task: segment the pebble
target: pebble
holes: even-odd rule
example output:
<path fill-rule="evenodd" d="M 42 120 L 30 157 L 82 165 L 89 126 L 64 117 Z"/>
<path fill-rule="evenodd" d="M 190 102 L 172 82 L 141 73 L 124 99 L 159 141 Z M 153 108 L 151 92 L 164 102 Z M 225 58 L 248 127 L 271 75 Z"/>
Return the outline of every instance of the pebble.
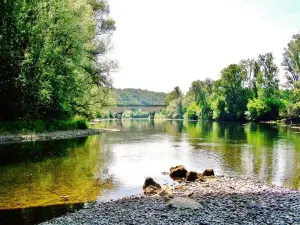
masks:
<path fill-rule="evenodd" d="M 91 208 L 82 210 L 42 223 L 43 225 L 68 224 L 84 224 L 88 225 L 93 224 L 155 224 L 159 224 L 163 225 L 168 224 L 188 225 L 199 224 L 241 224 L 245 225 L 252 224 L 272 224 L 276 225 L 283 224 L 289 224 L 300 225 L 300 191 L 276 186 L 269 186 L 260 181 L 256 181 L 250 178 L 242 177 L 235 177 L 217 176 L 215 182 L 209 184 L 209 187 L 204 187 L 202 183 L 181 183 L 184 187 L 184 191 L 177 195 L 187 197 L 188 193 L 193 192 L 192 198 L 203 206 L 201 209 L 177 208 L 167 207 L 161 198 L 156 197 L 141 196 L 127 197 L 119 200 L 96 204 Z"/>

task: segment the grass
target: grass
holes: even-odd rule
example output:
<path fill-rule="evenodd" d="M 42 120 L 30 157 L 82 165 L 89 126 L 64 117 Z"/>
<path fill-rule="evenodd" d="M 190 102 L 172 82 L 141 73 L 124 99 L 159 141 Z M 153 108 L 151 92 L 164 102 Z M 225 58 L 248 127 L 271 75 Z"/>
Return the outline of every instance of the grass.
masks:
<path fill-rule="evenodd" d="M 88 120 L 84 117 L 80 116 L 76 116 L 71 119 L 67 120 L 49 120 L 45 121 L 41 120 L 33 121 L 22 121 L 6 122 L 0 123 L 0 134 L 7 133 L 36 133 L 56 131 L 70 130 L 83 129 L 87 129 L 88 127 Z"/>

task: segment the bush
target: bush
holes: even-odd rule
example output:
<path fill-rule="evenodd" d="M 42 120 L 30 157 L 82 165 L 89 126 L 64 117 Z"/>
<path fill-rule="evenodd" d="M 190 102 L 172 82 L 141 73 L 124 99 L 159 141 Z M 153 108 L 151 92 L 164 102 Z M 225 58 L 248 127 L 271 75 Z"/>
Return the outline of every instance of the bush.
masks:
<path fill-rule="evenodd" d="M 166 115 L 165 115 L 162 113 L 155 113 L 154 119 L 167 119 Z"/>
<path fill-rule="evenodd" d="M 252 100 L 250 99 L 247 105 L 247 110 L 245 113 L 247 120 L 251 120 L 254 121 L 262 119 L 263 117 L 269 110 L 267 107 L 267 105 L 260 99 L 255 98 L 255 99 Z"/>
<path fill-rule="evenodd" d="M 129 110 L 125 111 L 122 115 L 122 118 L 147 118 L 149 117 L 149 113 L 145 111 L 139 110 Z"/>
<path fill-rule="evenodd" d="M 186 115 L 189 120 L 198 120 L 199 116 L 198 117 L 199 113 L 199 108 L 195 102 L 192 102 L 187 109 Z"/>
<path fill-rule="evenodd" d="M 224 98 L 217 98 L 212 104 L 213 115 L 212 118 L 216 120 L 219 120 L 226 119 L 226 104 Z"/>
<path fill-rule="evenodd" d="M 82 116 L 75 116 L 72 121 L 75 121 L 76 125 L 76 128 L 79 129 L 87 129 L 88 127 L 88 122 L 87 118 L 86 118 Z"/>
<path fill-rule="evenodd" d="M 282 100 L 274 97 L 272 98 L 268 98 L 263 100 L 259 98 L 255 98 L 255 99 L 249 101 L 247 105 L 247 110 L 245 113 L 247 119 L 250 120 L 254 121 L 265 120 L 271 120 L 278 119 L 280 112 L 283 116 L 284 115 L 286 110 L 287 110 L 287 104 Z"/>
<path fill-rule="evenodd" d="M 54 120 L 44 121 L 40 120 L 36 121 L 20 121 L 1 123 L 0 126 L 0 132 L 4 133 L 5 132 L 18 133 L 20 132 L 25 133 L 30 132 L 34 132 L 38 133 L 47 131 L 64 130 L 86 129 L 88 128 L 88 121 L 85 117 L 81 116 L 76 116 L 71 119 L 67 120 Z"/>

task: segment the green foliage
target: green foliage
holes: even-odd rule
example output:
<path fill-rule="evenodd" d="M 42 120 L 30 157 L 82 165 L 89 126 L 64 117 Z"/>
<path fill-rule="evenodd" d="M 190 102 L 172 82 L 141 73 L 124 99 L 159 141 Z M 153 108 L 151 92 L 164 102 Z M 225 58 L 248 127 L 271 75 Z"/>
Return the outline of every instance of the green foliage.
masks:
<path fill-rule="evenodd" d="M 116 101 L 116 104 L 121 105 L 162 105 L 164 104 L 164 100 L 167 94 L 162 92 L 155 92 L 146 90 L 129 88 L 127 89 L 115 89 L 113 90 Z"/>
<path fill-rule="evenodd" d="M 197 102 L 192 102 L 187 109 L 186 114 L 187 118 L 190 120 L 197 120 L 199 116 L 198 117 L 200 109 L 199 108 L 197 104 L 195 103 Z"/>
<path fill-rule="evenodd" d="M 294 116 L 299 112 L 296 106 L 293 110 L 290 103 L 291 99 L 296 102 L 300 101 L 300 86 L 297 82 L 293 85 L 297 87 L 292 91 L 287 90 L 283 91 L 279 90 L 279 80 L 278 75 L 279 69 L 274 63 L 274 58 L 272 53 L 260 54 L 257 59 L 251 59 L 243 60 L 238 64 L 232 64 L 222 70 L 220 79 L 215 81 L 208 79 L 203 81 L 199 80 L 192 82 L 191 86 L 187 94 L 184 97 L 178 86 L 166 97 L 166 103 L 168 103 L 165 114 L 167 118 L 179 118 L 182 113 L 186 112 L 185 116 L 189 119 L 195 119 L 231 120 L 271 120 L 279 118 L 288 117 L 290 113 Z"/>
<path fill-rule="evenodd" d="M 222 96 L 218 96 L 212 103 L 213 114 L 212 118 L 215 120 L 222 119 L 222 118 L 226 118 L 226 111 L 225 113 L 226 108 L 226 104 L 224 98 Z"/>
<path fill-rule="evenodd" d="M 283 66 L 286 73 L 287 82 L 288 86 L 293 87 L 294 83 L 294 82 L 299 80 L 300 72 L 300 33 L 294 35 L 290 41 L 285 49 L 284 49 L 282 66 Z"/>
<path fill-rule="evenodd" d="M 125 111 L 122 115 L 123 120 L 124 119 L 133 118 L 147 118 L 149 117 L 149 113 L 145 111 L 139 110 L 129 110 Z"/>
<path fill-rule="evenodd" d="M 170 102 L 166 109 L 166 117 L 170 119 L 183 119 L 184 112 L 182 104 L 181 99 L 175 99 L 171 101 Z"/>
<path fill-rule="evenodd" d="M 249 120 L 253 120 L 253 121 L 262 119 L 264 116 L 270 109 L 268 109 L 266 104 L 260 99 L 255 98 L 255 99 L 252 100 L 250 99 L 247 105 L 247 110 L 249 110 L 245 112 L 246 116 L 247 119 Z"/>
<path fill-rule="evenodd" d="M 114 110 L 110 110 L 104 109 L 106 110 L 97 111 L 95 115 L 96 118 L 101 119 L 112 119 L 117 118 L 116 112 L 112 111 Z"/>
<path fill-rule="evenodd" d="M 87 118 L 86 118 L 82 116 L 76 115 L 78 116 L 75 116 L 72 120 L 73 122 L 74 120 L 76 124 L 76 128 L 79 129 L 87 129 L 88 127 L 88 122 Z"/>
<path fill-rule="evenodd" d="M 75 116 L 71 119 L 67 120 L 52 120 L 44 121 L 46 120 L 28 121 L 22 121 L 6 122 L 0 123 L 0 133 L 10 132 L 13 133 L 17 133 L 21 132 L 22 133 L 33 132 L 38 133 L 42 132 L 60 130 L 62 131 L 67 130 L 84 129 L 88 129 L 89 126 L 88 121 L 85 117 L 79 116 Z"/>
<path fill-rule="evenodd" d="M 235 64 L 231 64 L 226 68 L 221 71 L 222 76 L 221 77 L 221 83 L 222 93 L 224 97 L 226 108 L 225 113 L 226 111 L 226 118 L 219 118 L 222 119 L 228 119 L 230 120 L 243 119 L 245 110 L 246 109 L 247 99 L 246 93 L 244 87 L 244 83 L 246 79 L 246 75 L 242 69 L 243 68 L 239 65 Z"/>
<path fill-rule="evenodd" d="M 110 39 L 110 35 L 115 29 L 114 21 L 108 17 L 109 8 L 105 1 L 76 0 L 55 0 L 51 1 L 37 0 L 28 1 L 16 0 L 0 1 L 0 33 L 0 100 L 1 104 L 0 115 L 0 121 L 12 121 L 21 119 L 28 120 L 46 120 L 50 118 L 60 120 L 67 120 L 78 114 L 91 117 L 93 108 L 100 108 L 106 105 L 104 94 L 106 88 L 111 86 L 109 71 L 114 68 L 114 63 L 101 60 L 109 48 L 106 43 Z M 99 10 L 96 14 L 94 10 Z"/>
<path fill-rule="evenodd" d="M 155 113 L 154 118 L 155 119 L 167 119 L 166 114 L 165 116 L 165 111 L 163 111 L 159 113 Z"/>
<path fill-rule="evenodd" d="M 268 119 L 269 120 L 274 120 L 279 118 L 280 114 L 285 115 L 286 113 L 284 112 L 287 107 L 285 102 L 282 100 L 278 98 L 274 97 L 266 99 L 259 98 L 256 98 L 252 100 L 250 99 L 247 105 L 247 110 L 245 113 L 247 119 L 253 121 L 264 120 Z"/>
<path fill-rule="evenodd" d="M 181 90 L 178 86 L 176 86 L 173 91 L 172 91 L 165 97 L 164 102 L 165 105 L 169 105 L 172 100 L 178 99 L 183 97 L 183 94 Z"/>
<path fill-rule="evenodd" d="M 211 107 L 213 90 L 214 86 L 214 81 L 210 79 L 207 79 L 203 81 L 199 80 L 192 82 L 192 84 L 188 93 L 187 92 L 187 96 L 191 96 L 187 99 L 193 100 L 189 102 L 191 105 L 195 101 L 198 106 L 198 112 L 197 117 L 201 119 L 211 119 L 212 117 L 212 111 Z M 187 101 L 186 99 L 188 98 L 184 97 L 185 102 Z"/>

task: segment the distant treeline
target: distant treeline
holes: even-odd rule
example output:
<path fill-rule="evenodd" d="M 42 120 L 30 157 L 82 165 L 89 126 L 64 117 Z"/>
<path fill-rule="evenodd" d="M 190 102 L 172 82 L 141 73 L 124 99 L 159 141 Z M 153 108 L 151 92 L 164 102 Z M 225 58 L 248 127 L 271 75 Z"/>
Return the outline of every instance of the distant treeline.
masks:
<path fill-rule="evenodd" d="M 162 105 L 164 104 L 164 100 L 167 95 L 166 93 L 161 92 L 157 92 L 139 89 L 127 88 L 125 89 L 115 89 L 113 90 L 117 105 Z"/>
<path fill-rule="evenodd" d="M 258 121 L 283 119 L 289 121 L 300 122 L 300 83 L 299 79 L 300 73 L 300 33 L 294 35 L 284 50 L 282 64 L 285 71 L 286 81 L 284 86 L 280 87 L 279 72 L 279 68 L 274 62 L 274 58 L 272 53 L 261 54 L 255 59 L 248 59 L 242 60 L 237 64 L 231 64 L 222 70 L 220 79 L 214 80 L 210 79 L 193 81 L 188 92 L 184 95 L 179 87 L 175 87 L 173 91 L 166 96 L 165 101 L 167 108 L 159 114 L 154 115 L 157 118 L 184 118 L 194 120 L 229 120 L 233 121 L 240 120 Z"/>

